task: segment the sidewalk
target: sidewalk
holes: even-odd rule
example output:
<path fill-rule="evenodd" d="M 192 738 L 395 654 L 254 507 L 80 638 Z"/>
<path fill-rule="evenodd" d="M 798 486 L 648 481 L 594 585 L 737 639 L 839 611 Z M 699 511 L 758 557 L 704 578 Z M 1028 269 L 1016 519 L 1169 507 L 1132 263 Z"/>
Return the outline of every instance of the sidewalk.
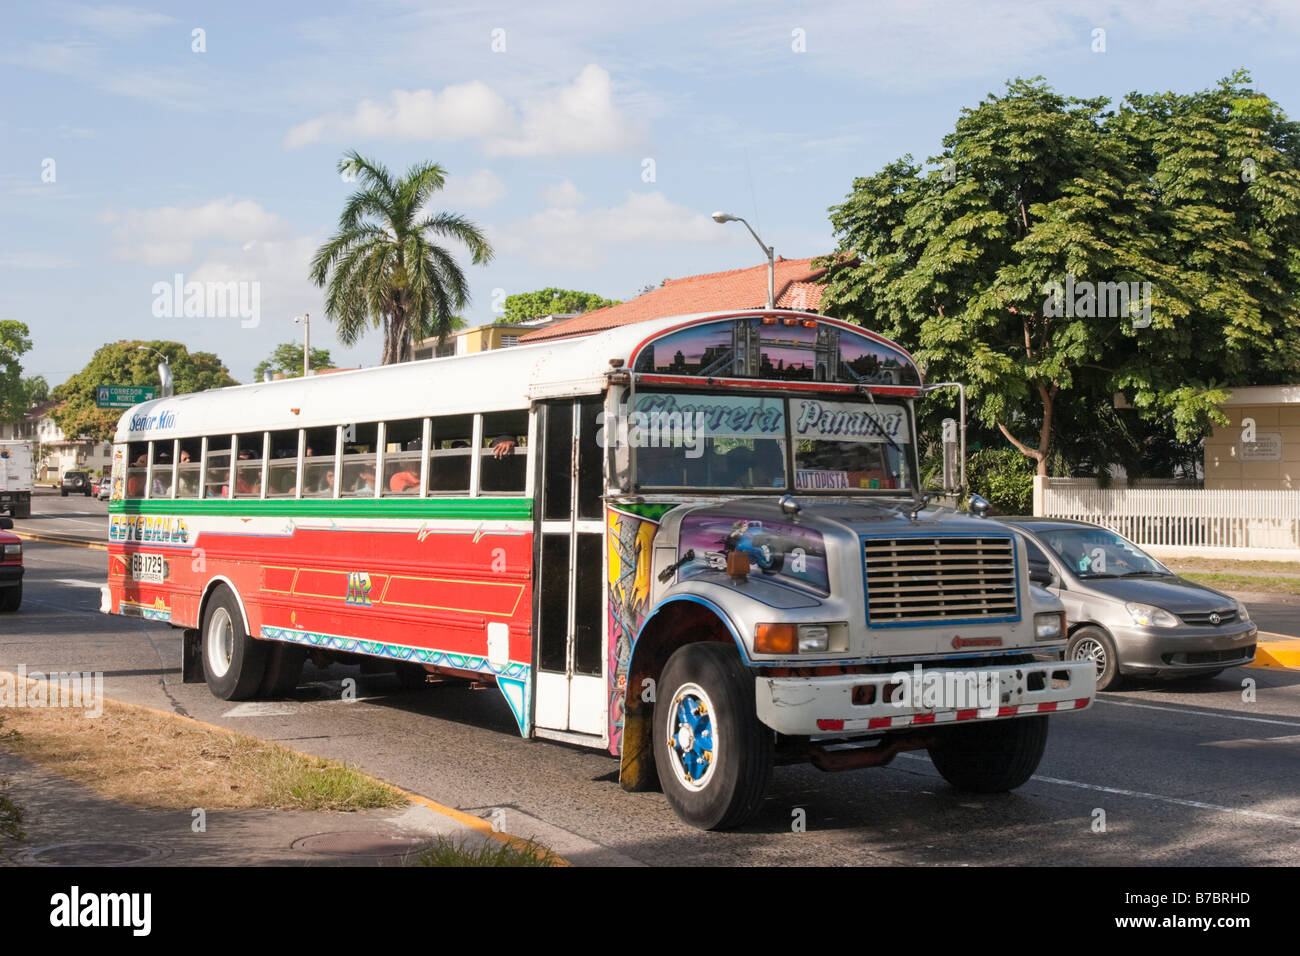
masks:
<path fill-rule="evenodd" d="M 0 839 L 0 867 L 82 865 L 254 866 L 258 865 L 347 866 L 399 865 L 414 848 L 443 837 L 469 849 L 495 844 L 493 837 L 417 802 L 403 808 L 349 812 L 312 812 L 247 809 L 210 811 L 203 815 L 201 832 L 199 816 L 190 811 L 144 809 L 106 799 L 88 787 L 49 772 L 15 756 L 0 752 L 0 780 L 9 780 L 7 795 L 23 809 L 26 838 L 18 844 Z"/>

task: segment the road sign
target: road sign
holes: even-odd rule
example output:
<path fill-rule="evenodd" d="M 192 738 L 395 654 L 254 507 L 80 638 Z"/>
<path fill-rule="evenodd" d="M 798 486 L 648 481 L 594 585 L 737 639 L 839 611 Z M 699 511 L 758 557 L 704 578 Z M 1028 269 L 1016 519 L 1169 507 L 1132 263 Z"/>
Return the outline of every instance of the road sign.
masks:
<path fill-rule="evenodd" d="M 151 400 L 156 397 L 156 388 L 152 386 L 135 386 L 101 385 L 97 387 L 96 403 L 98 408 L 128 408 L 141 402 Z"/>

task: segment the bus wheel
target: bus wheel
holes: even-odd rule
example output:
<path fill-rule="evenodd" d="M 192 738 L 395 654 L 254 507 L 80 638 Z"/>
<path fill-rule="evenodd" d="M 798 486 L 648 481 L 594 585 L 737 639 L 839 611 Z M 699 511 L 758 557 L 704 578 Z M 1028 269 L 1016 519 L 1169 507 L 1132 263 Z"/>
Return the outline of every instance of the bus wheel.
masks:
<path fill-rule="evenodd" d="M 675 812 L 687 822 L 706 831 L 740 826 L 758 810 L 771 775 L 773 760 L 773 735 L 756 717 L 754 681 L 731 646 L 715 643 L 696 643 L 679 648 L 668 660 L 660 678 L 653 727 L 655 762 L 662 788 Z"/>
<path fill-rule="evenodd" d="M 205 610 L 202 631 L 202 656 L 204 675 L 210 690 L 216 697 L 227 700 L 246 700 L 255 695 L 265 675 L 268 649 L 264 643 L 253 640 L 246 632 L 237 603 L 229 590 L 222 586 L 212 596 Z"/>
<path fill-rule="evenodd" d="M 994 793 L 1012 790 L 1027 782 L 1036 769 L 1045 750 L 1048 729 L 1047 716 L 1034 716 L 977 723 L 945 729 L 943 738 L 928 750 L 932 761 L 941 775 L 956 789 L 979 793 Z"/>
<path fill-rule="evenodd" d="M 267 650 L 265 670 L 264 675 L 256 695 L 260 699 L 276 699 L 288 696 L 297 687 L 306 658 L 306 648 L 286 643 L 276 643 Z"/>

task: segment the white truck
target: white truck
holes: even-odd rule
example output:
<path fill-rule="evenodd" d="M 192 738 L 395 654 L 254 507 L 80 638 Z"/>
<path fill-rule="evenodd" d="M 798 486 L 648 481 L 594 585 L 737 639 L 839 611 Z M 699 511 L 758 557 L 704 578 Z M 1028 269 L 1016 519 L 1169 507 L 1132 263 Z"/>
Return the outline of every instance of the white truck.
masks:
<path fill-rule="evenodd" d="M 31 513 L 31 496 L 33 492 L 35 469 L 34 447 L 32 441 L 0 441 L 0 512 L 6 511 L 14 518 L 29 518 Z"/>

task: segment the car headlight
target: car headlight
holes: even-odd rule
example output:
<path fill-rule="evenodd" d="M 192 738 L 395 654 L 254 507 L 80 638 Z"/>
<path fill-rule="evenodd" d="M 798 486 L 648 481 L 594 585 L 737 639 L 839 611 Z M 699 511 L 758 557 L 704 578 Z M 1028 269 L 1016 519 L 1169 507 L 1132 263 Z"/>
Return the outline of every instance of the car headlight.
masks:
<path fill-rule="evenodd" d="M 1239 620 L 1244 622 L 1250 620 L 1249 613 L 1245 605 L 1240 602 L 1237 602 L 1237 611 Z"/>
<path fill-rule="evenodd" d="M 5 544 L 3 553 L 5 557 L 21 556 L 22 552 L 22 547 L 21 543 L 16 543 L 12 544 Z"/>
<path fill-rule="evenodd" d="M 1124 605 L 1135 625 L 1153 627 L 1177 627 L 1179 622 L 1177 617 L 1164 609 L 1149 605 L 1129 602 Z"/>
<path fill-rule="evenodd" d="M 1064 616 L 1062 612 L 1038 612 L 1034 617 L 1034 637 L 1036 641 L 1052 641 L 1062 639 L 1064 635 Z"/>

